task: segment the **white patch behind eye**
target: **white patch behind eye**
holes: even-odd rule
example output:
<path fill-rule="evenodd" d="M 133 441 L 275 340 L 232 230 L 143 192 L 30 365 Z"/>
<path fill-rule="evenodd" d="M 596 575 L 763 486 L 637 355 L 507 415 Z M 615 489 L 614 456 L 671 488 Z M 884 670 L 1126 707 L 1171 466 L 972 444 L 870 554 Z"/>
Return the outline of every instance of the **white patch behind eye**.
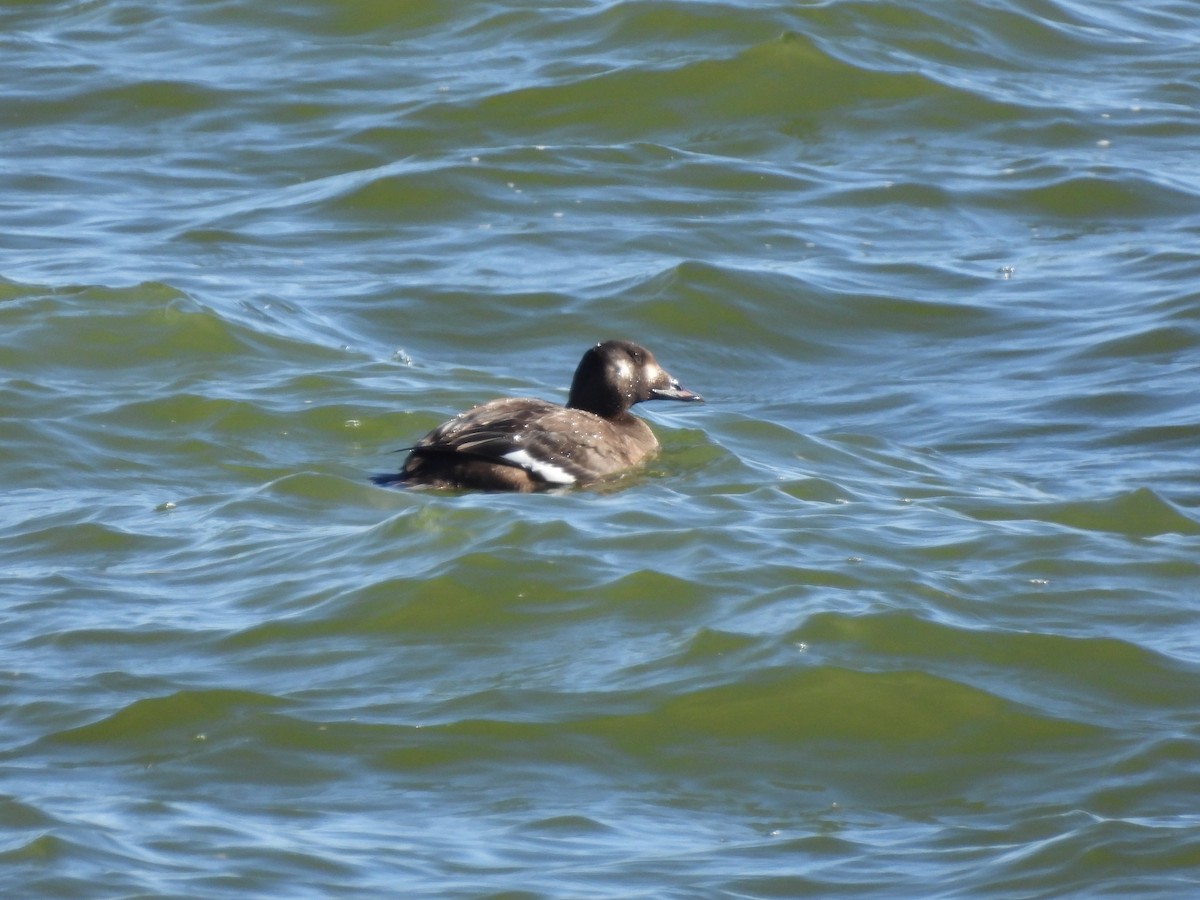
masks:
<path fill-rule="evenodd" d="M 575 477 L 561 468 L 548 461 L 534 458 L 526 449 L 519 449 L 503 454 L 503 458 L 518 465 L 548 482 L 558 484 L 572 484 L 576 481 Z"/>

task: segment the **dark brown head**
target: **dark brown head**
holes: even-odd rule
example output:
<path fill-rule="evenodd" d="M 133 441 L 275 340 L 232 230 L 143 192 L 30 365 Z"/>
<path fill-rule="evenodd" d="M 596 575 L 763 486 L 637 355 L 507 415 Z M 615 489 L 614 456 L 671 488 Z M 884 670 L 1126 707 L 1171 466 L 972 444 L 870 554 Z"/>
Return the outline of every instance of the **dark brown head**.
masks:
<path fill-rule="evenodd" d="M 702 401 L 702 397 L 684 388 L 659 365 L 650 351 L 634 343 L 623 341 L 605 341 L 591 348 L 583 355 L 574 375 L 567 406 L 592 412 L 605 418 L 615 418 L 626 412 L 634 403 L 655 399 L 686 401 Z"/>

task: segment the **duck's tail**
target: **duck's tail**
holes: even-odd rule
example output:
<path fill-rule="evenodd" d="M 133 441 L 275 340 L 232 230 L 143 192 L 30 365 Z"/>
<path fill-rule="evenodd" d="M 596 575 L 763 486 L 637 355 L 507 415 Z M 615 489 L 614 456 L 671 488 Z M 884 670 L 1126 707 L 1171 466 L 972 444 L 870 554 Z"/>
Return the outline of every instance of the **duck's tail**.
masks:
<path fill-rule="evenodd" d="M 381 486 L 385 486 L 402 485 L 407 479 L 406 475 L 400 471 L 393 473 L 378 473 L 370 475 L 370 481 L 375 484 Z"/>

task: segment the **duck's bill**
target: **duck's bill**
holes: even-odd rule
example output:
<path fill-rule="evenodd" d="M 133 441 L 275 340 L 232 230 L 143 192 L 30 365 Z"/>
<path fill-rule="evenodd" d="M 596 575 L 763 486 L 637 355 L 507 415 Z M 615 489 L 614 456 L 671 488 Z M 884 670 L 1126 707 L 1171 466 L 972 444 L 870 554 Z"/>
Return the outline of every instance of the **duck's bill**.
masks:
<path fill-rule="evenodd" d="M 652 389 L 651 393 L 654 399 L 659 399 L 680 401 L 687 402 L 703 402 L 702 396 L 683 387 L 676 381 L 672 381 L 669 387 Z"/>

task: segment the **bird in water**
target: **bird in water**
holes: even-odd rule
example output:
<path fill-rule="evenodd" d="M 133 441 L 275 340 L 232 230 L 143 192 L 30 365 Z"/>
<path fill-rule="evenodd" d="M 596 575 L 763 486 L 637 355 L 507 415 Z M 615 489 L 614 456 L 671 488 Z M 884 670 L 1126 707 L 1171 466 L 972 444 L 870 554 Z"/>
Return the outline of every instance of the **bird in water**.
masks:
<path fill-rule="evenodd" d="M 634 404 L 650 400 L 703 401 L 701 396 L 685 388 L 660 366 L 650 351 L 634 342 L 612 340 L 599 343 L 585 352 L 575 372 L 566 406 L 531 398 L 501 398 L 473 407 L 434 429 L 414 445 L 398 473 L 373 476 L 375 483 L 418 487 L 530 492 L 592 483 L 642 463 L 658 449 L 659 443 L 648 425 L 629 411 Z"/>

